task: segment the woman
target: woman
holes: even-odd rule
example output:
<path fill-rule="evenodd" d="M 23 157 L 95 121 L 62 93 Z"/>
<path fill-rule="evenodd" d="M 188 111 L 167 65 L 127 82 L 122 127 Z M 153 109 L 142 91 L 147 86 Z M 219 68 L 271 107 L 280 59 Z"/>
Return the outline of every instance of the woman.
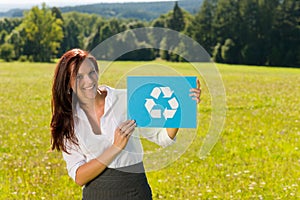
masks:
<path fill-rule="evenodd" d="M 143 134 L 146 138 L 162 146 L 167 146 L 173 143 L 178 130 L 177 128 L 155 129 L 138 129 L 134 120 L 126 120 L 126 90 L 120 90 L 111 88 L 107 86 L 98 87 L 98 67 L 95 58 L 84 51 L 79 49 L 72 49 L 64 54 L 57 65 L 54 76 L 52 92 L 52 112 L 53 114 L 51 124 L 52 142 L 52 150 L 56 149 L 63 151 L 63 157 L 66 162 L 69 175 L 78 185 L 83 186 L 83 199 L 133 199 L 152 199 L 151 190 L 146 178 L 142 161 L 143 155 L 143 149 L 139 138 L 139 134 Z M 191 89 L 191 95 L 198 103 L 200 100 L 200 84 L 197 79 L 198 88 Z"/>

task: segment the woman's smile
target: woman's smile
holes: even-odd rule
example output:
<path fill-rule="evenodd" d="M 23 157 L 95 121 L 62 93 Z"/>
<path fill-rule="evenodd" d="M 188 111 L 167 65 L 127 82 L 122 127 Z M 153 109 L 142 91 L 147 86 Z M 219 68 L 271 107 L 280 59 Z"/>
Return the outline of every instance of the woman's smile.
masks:
<path fill-rule="evenodd" d="M 90 90 L 94 89 L 96 85 L 94 83 L 93 85 L 86 87 L 82 88 L 85 90 Z"/>

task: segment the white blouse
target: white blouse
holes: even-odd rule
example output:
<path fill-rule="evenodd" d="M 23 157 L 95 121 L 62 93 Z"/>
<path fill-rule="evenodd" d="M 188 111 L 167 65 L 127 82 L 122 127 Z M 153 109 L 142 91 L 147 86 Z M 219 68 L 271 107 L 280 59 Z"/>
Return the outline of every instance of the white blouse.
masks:
<path fill-rule="evenodd" d="M 105 104 L 104 113 L 100 120 L 101 128 L 101 134 L 97 135 L 93 133 L 92 128 L 84 111 L 80 107 L 78 103 L 76 106 L 76 115 L 77 120 L 74 120 L 74 128 L 75 134 L 78 139 L 79 146 L 66 142 L 68 153 L 62 152 L 65 161 L 69 176 L 75 181 L 76 172 L 78 168 L 85 163 L 97 157 L 113 144 L 114 138 L 114 133 L 119 124 L 127 120 L 127 93 L 125 89 L 116 89 L 101 85 L 100 90 L 107 90 L 107 95 L 105 99 Z M 163 147 L 173 144 L 175 140 L 173 140 L 169 137 L 165 128 L 135 128 L 134 132 L 131 136 L 125 148 L 108 166 L 110 168 L 117 168 L 129 166 L 141 162 L 143 158 L 143 150 L 140 138 L 142 136 L 153 142 L 154 142 Z"/>

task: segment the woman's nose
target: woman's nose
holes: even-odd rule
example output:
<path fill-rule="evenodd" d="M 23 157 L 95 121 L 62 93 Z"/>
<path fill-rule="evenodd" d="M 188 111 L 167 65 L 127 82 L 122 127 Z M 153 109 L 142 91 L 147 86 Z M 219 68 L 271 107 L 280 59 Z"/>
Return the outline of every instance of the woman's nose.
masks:
<path fill-rule="evenodd" d="M 93 81 L 92 77 L 88 76 L 90 75 L 85 75 L 87 76 L 84 76 L 84 81 L 87 83 L 92 83 Z"/>

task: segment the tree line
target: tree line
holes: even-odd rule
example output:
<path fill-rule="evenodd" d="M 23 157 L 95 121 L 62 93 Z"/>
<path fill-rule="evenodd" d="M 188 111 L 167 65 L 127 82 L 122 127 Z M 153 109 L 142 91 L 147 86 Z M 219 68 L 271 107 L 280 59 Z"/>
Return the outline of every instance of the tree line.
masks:
<path fill-rule="evenodd" d="M 100 3 L 96 3 L 84 5 L 77 5 L 65 6 L 59 7 L 62 13 L 73 12 L 73 11 L 82 13 L 93 14 L 97 14 L 103 17 L 108 18 L 133 18 L 141 20 L 150 21 L 157 18 L 162 14 L 169 12 L 174 6 L 174 1 L 158 1 L 154 3 L 152 2 L 140 2 L 134 1 L 136 2 L 112 3 L 114 2 Z M 193 14 L 197 12 L 203 0 L 184 0 L 179 2 L 180 7 L 184 9 Z M 24 9 L 12 9 L 5 12 L 0 12 L 0 18 L 8 17 L 6 18 L 15 17 L 23 17 Z"/>
<path fill-rule="evenodd" d="M 148 21 L 152 20 L 159 17 L 162 13 L 166 13 L 171 10 L 175 6 L 173 1 L 159 1 L 154 3 L 152 2 L 137 2 L 131 3 L 133 2 L 125 3 L 100 3 L 89 5 L 83 5 L 68 7 L 64 7 L 60 8 L 63 13 L 68 12 L 75 11 L 85 13 L 94 14 L 98 14 L 104 17 L 109 18 L 113 17 L 116 18 L 133 18 Z M 195 14 L 195 13 L 199 8 L 203 0 L 186 0 L 179 2 L 180 7 L 186 10 L 191 13 Z"/>
<path fill-rule="evenodd" d="M 125 19 L 107 18 L 94 14 L 88 14 L 76 12 L 62 13 L 57 7 L 49 8 L 44 4 L 40 7 L 34 7 L 25 13 L 23 18 L 7 18 L 0 20 L 0 57 L 7 61 L 13 60 L 43 62 L 49 62 L 54 58 L 60 57 L 62 53 L 72 48 L 80 48 L 91 50 L 103 41 L 116 34 L 131 29 L 145 27 L 158 27 L 171 29 L 187 35 L 199 43 L 211 56 L 214 61 L 224 63 L 239 64 L 300 67 L 300 2 L 292 0 L 204 0 L 198 12 L 194 15 L 181 8 L 175 3 L 173 10 L 151 21 L 145 21 L 133 19 Z M 151 49 L 149 44 L 155 42 L 163 46 L 170 41 L 166 38 L 153 38 L 150 33 L 145 33 L 147 40 L 139 38 L 132 31 L 119 40 L 123 43 L 130 38 L 140 50 L 129 53 L 120 57 L 119 60 L 152 60 L 158 57 L 170 61 L 179 62 L 185 60 L 175 53 L 178 48 L 184 49 L 184 43 L 179 47 L 174 46 L 168 51 L 155 49 Z"/>

